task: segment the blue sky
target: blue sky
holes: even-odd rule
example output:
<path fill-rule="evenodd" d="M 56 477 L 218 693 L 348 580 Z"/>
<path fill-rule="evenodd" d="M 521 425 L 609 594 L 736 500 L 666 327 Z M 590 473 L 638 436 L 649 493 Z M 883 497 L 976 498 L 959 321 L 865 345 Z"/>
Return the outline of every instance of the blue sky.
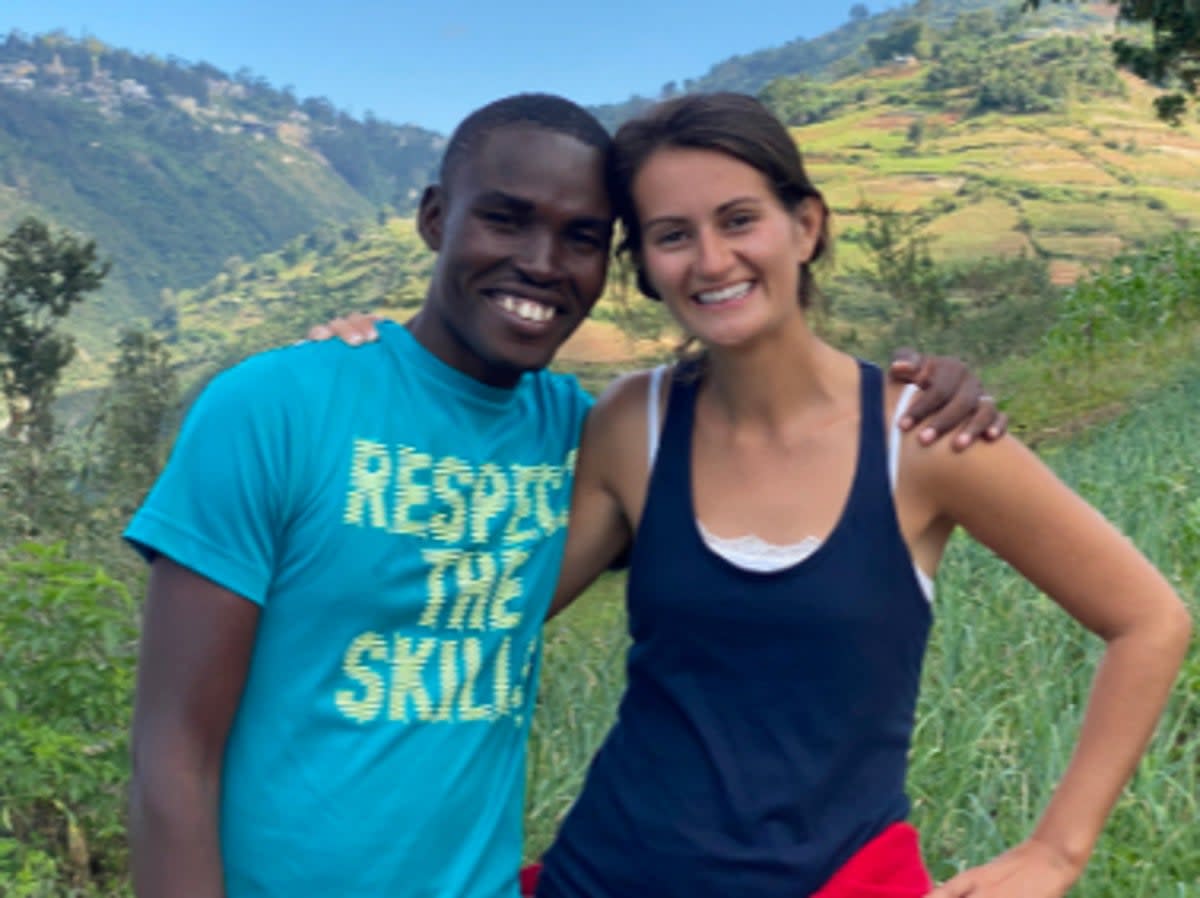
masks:
<path fill-rule="evenodd" d="M 418 4 L 407 0 L 288 0 L 198 0 L 149 3 L 132 0 L 0 0 L 0 36 L 15 28 L 29 36 L 61 29 L 74 38 L 89 34 L 115 47 L 209 63 L 231 73 L 245 66 L 276 87 L 291 86 L 299 97 L 322 96 L 357 116 L 369 111 L 390 122 L 411 122 L 444 133 L 473 108 L 502 95 L 525 89 L 558 92 L 585 104 L 621 101 L 633 93 L 654 94 L 665 82 L 702 75 L 714 63 L 729 56 L 819 35 L 844 22 L 854 0 L 725 0 L 614 0 L 587 3 L 546 0 L 429 0 Z M 864 0 L 872 12 L 896 6 L 900 0 Z"/>

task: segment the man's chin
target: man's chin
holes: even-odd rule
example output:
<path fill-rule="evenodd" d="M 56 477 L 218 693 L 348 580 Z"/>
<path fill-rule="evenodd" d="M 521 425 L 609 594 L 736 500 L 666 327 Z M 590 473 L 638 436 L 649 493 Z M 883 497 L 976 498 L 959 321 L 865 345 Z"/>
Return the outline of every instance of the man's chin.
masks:
<path fill-rule="evenodd" d="M 495 358 L 503 364 L 523 372 L 537 371 L 548 367 L 566 340 L 566 335 L 555 341 L 540 341 L 536 343 L 509 345 L 498 348 Z"/>

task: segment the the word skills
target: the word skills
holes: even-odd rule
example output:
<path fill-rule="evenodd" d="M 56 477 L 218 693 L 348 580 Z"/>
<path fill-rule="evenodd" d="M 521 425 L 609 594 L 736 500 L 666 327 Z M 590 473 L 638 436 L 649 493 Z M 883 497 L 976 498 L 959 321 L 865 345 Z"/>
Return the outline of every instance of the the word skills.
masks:
<path fill-rule="evenodd" d="M 574 452 L 559 464 L 525 464 L 473 463 L 453 456 L 437 457 L 412 447 L 358 439 L 354 444 L 342 524 L 407 537 L 396 541 L 395 551 L 420 553 L 421 594 L 413 596 L 413 620 L 402 629 L 390 632 L 367 631 L 354 636 L 342 655 L 343 686 L 335 693 L 335 706 L 344 717 L 357 723 L 434 723 L 491 722 L 505 717 L 522 725 L 540 637 L 541 620 L 525 621 L 529 573 L 542 575 L 537 587 L 550 592 L 558 559 L 548 560 L 548 539 L 566 527 Z"/>

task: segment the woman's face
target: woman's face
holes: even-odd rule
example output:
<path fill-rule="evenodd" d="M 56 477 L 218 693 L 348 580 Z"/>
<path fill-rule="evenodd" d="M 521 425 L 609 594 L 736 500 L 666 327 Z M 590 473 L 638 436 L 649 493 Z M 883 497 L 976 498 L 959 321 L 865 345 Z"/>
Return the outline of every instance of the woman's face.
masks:
<path fill-rule="evenodd" d="M 633 194 L 642 229 L 641 261 L 648 279 L 685 331 L 710 346 L 737 346 L 774 329 L 793 316 L 801 315 L 798 294 L 801 264 L 811 260 L 820 234 L 823 213 L 818 202 L 807 201 L 790 211 L 781 204 L 761 172 L 729 155 L 710 150 L 667 148 L 652 153 L 634 179 Z"/>

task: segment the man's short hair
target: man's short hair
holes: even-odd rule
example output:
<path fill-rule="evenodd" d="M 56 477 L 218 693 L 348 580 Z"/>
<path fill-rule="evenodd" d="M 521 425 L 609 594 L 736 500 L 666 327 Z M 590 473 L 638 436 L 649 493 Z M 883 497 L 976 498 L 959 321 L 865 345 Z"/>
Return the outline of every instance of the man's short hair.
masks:
<path fill-rule="evenodd" d="M 460 123 L 450 137 L 441 162 L 439 178 L 442 185 L 447 187 L 456 169 L 491 132 L 507 126 L 527 124 L 539 127 L 574 138 L 605 153 L 610 149 L 611 137 L 595 116 L 577 104 L 560 96 L 540 93 L 523 93 L 499 99 L 476 110 Z"/>

